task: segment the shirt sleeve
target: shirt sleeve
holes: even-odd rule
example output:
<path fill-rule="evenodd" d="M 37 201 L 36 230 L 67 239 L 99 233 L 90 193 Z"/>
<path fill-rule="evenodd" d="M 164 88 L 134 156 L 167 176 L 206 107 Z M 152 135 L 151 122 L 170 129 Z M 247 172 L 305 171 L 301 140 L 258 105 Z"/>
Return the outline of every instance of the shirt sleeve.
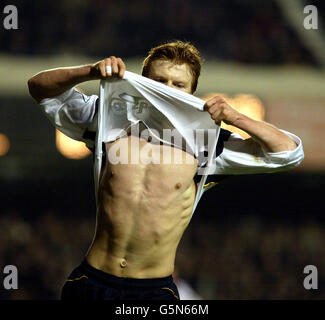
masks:
<path fill-rule="evenodd" d="M 244 174 L 269 173 L 287 170 L 298 166 L 304 158 L 304 153 L 301 139 L 295 135 L 286 131 L 280 130 L 284 133 L 289 136 L 292 140 L 296 142 L 297 146 L 294 150 L 283 151 L 279 152 L 268 152 L 262 148 L 259 144 L 252 139 L 244 139 L 238 134 L 228 132 L 228 135 L 223 134 L 220 138 L 224 137 L 222 141 L 218 141 L 217 150 L 219 150 L 215 161 L 209 170 L 209 174 L 232 175 Z"/>
<path fill-rule="evenodd" d="M 94 143 L 94 136 L 88 132 L 93 132 L 97 130 L 97 121 L 98 99 L 97 95 L 88 96 L 80 92 L 76 88 L 72 88 L 54 97 L 42 99 L 39 105 L 42 111 L 49 120 L 53 126 L 69 137 L 76 140 L 85 142 L 88 147 L 93 147 Z"/>

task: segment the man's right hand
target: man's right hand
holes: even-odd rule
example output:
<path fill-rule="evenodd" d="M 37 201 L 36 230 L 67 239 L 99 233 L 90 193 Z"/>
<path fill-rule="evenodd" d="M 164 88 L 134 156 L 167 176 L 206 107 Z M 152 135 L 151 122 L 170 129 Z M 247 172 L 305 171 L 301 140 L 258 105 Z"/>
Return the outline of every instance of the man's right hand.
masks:
<path fill-rule="evenodd" d="M 105 59 L 97 62 L 92 65 L 90 73 L 92 78 L 97 79 L 106 79 L 110 77 L 117 77 L 122 79 L 123 78 L 126 67 L 122 59 L 120 58 L 116 58 L 115 56 L 111 56 L 111 57 Z M 112 71 L 110 74 L 106 72 L 106 66 L 110 66 Z"/>
<path fill-rule="evenodd" d="M 52 97 L 60 94 L 80 83 L 91 80 L 96 80 L 105 79 L 112 77 L 123 78 L 126 67 L 122 59 L 112 56 L 110 57 L 92 64 L 70 67 L 57 68 L 43 71 L 38 73 L 29 79 L 28 82 L 29 91 L 31 95 L 38 103 L 43 99 Z M 106 66 L 111 66 L 112 72 L 107 74 L 106 70 Z"/>

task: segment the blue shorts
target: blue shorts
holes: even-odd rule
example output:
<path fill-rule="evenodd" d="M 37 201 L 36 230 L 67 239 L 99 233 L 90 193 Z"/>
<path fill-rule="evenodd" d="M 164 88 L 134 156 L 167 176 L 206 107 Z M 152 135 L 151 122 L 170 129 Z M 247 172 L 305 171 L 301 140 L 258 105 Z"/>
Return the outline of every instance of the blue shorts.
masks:
<path fill-rule="evenodd" d="M 179 295 L 178 290 L 173 280 L 172 275 L 162 278 L 143 279 L 129 278 L 124 278 L 115 276 L 94 268 L 85 261 L 83 261 L 80 266 L 74 269 L 63 286 L 61 293 L 61 300 L 80 300 L 84 301 L 107 300 L 179 300 Z"/>

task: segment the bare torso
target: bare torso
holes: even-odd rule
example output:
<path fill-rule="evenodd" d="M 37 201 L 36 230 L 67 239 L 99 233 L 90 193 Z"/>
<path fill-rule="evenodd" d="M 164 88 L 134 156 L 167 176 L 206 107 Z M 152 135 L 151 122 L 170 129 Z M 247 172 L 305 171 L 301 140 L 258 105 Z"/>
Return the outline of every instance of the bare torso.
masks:
<path fill-rule="evenodd" d="M 99 205 L 97 215 L 97 223 L 95 236 L 86 258 L 89 263 L 96 268 L 119 277 L 140 278 L 151 278 L 164 277 L 173 273 L 176 250 L 183 233 L 190 220 L 196 193 L 196 184 L 193 179 L 197 171 L 197 160 L 186 152 L 171 146 L 150 143 L 143 139 L 136 137 L 127 136 L 116 141 L 106 144 L 106 155 L 116 143 L 120 143 L 121 149 L 129 151 L 126 154 L 128 164 L 112 164 L 107 156 L 102 171 L 99 188 Z M 132 164 L 130 155 L 137 146 L 138 142 L 141 157 L 138 164 Z M 171 163 L 163 163 L 163 154 L 171 151 Z M 155 159 L 155 163 L 148 163 L 148 159 Z M 141 153 L 142 149 L 149 152 Z"/>

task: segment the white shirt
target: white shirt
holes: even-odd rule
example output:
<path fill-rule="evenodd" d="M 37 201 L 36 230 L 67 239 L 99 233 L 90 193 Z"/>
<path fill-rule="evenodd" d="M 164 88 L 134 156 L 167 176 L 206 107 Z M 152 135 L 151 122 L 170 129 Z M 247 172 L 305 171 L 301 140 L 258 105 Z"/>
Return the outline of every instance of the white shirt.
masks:
<path fill-rule="evenodd" d="M 257 143 L 243 139 L 240 135 L 221 129 L 215 125 L 207 112 L 202 112 L 205 101 L 181 91 L 133 73 L 126 71 L 123 79 L 111 82 L 101 81 L 100 100 L 97 95 L 88 96 L 73 88 L 55 97 L 43 99 L 40 103 L 41 109 L 54 127 L 73 139 L 85 142 L 87 146 L 95 152 L 95 160 L 94 167 L 96 200 L 102 157 L 102 151 L 101 142 L 107 142 L 114 141 L 119 135 L 120 129 L 126 129 L 126 125 L 142 121 L 147 127 L 162 128 L 157 123 L 166 123 L 165 119 L 181 133 L 193 152 L 198 158 L 200 167 L 210 163 L 204 170 L 201 177 L 192 213 L 193 214 L 198 202 L 205 191 L 217 183 L 213 180 L 218 180 L 218 176 L 223 175 L 262 173 L 268 173 L 286 170 L 298 166 L 304 158 L 302 143 L 299 137 L 286 131 L 281 130 L 297 143 L 297 147 L 293 150 L 272 153 L 265 150 Z M 118 123 L 120 118 L 113 118 L 112 109 L 114 97 L 124 98 L 124 100 L 140 97 L 147 101 L 154 110 L 158 110 L 160 115 L 152 113 L 143 118 L 134 112 L 134 108 L 128 107 L 131 105 L 135 106 L 133 99 L 130 104 L 126 103 L 126 110 L 120 109 L 123 120 Z M 192 127 L 192 123 L 194 128 L 216 128 L 216 139 L 212 149 L 205 143 L 198 145 L 186 132 L 186 128 Z M 205 184 L 208 175 L 214 175 L 215 179 L 210 179 L 209 183 Z M 209 159 L 203 156 L 207 152 L 215 156 Z M 96 136 L 90 132 L 97 131 Z M 127 97 L 120 95 L 127 93 Z M 203 157 L 206 161 L 200 161 Z M 153 121 L 156 116 L 157 121 Z"/>

